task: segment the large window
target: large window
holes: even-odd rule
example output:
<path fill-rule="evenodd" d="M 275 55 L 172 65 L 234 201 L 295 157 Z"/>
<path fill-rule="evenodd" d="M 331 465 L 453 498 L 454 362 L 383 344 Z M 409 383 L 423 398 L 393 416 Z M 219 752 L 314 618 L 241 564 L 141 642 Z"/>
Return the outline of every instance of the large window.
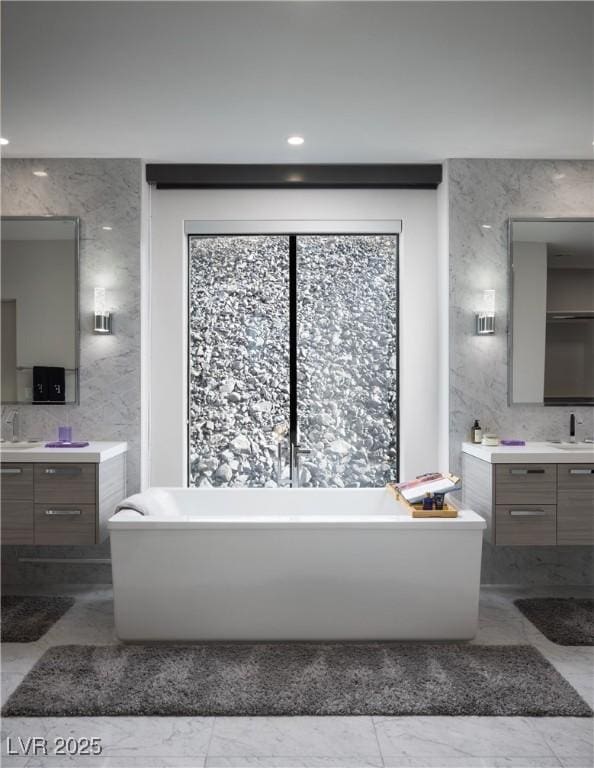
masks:
<path fill-rule="evenodd" d="M 195 486 L 273 486 L 290 484 L 311 487 L 377 487 L 398 478 L 398 239 L 396 234 L 189 236 L 189 484 Z"/>

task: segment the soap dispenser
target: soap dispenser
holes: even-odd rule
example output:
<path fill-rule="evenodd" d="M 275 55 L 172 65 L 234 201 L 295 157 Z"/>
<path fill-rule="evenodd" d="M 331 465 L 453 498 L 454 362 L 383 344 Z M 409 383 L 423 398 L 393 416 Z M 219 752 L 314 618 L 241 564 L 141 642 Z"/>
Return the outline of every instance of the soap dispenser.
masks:
<path fill-rule="evenodd" d="M 482 439 L 482 429 L 479 423 L 478 419 L 475 419 L 474 424 L 471 430 L 471 437 L 473 443 L 481 443 Z"/>

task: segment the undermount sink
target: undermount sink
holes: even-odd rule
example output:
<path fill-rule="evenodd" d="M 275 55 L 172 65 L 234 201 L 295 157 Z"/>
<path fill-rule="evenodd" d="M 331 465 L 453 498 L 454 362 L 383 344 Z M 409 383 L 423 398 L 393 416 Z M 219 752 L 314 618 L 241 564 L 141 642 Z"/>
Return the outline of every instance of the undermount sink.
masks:
<path fill-rule="evenodd" d="M 553 447 L 558 448 L 563 450 L 574 451 L 594 451 L 594 444 L 590 443 L 580 442 L 573 443 L 565 442 L 554 443 L 556 442 L 551 442 L 548 444 Z"/>
<path fill-rule="evenodd" d="M 43 445 L 43 441 L 14 441 L 16 442 L 2 440 L 0 443 L 0 452 L 4 450 L 23 450 L 27 449 L 38 448 Z"/>

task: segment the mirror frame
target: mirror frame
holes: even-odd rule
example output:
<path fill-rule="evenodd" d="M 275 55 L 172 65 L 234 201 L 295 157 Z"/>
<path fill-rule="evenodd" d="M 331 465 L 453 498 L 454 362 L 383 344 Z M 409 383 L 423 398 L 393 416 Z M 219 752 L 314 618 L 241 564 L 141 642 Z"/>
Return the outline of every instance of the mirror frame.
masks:
<path fill-rule="evenodd" d="M 548 407 L 587 406 L 594 405 L 594 398 L 585 400 L 576 400 L 571 398 L 553 403 L 541 402 L 514 402 L 513 397 L 513 310 L 514 288 L 513 257 L 513 229 L 514 223 L 529 222 L 553 222 L 570 223 L 589 222 L 594 224 L 594 217 L 532 216 L 510 216 L 508 220 L 508 298 L 507 321 L 507 351 L 508 373 L 508 406 L 539 406 Z"/>
<path fill-rule="evenodd" d="M 40 220 L 57 221 L 68 221 L 74 223 L 75 272 L 74 277 L 75 283 L 75 366 L 73 370 L 75 375 L 75 395 L 74 400 L 53 403 L 49 402 L 38 404 L 44 406 L 78 406 L 80 402 L 80 341 L 81 337 L 80 326 L 80 217 L 72 216 L 46 214 L 20 216 L 4 215 L 0 216 L 0 226 L 5 221 L 36 221 Z M 33 405 L 33 401 L 6 401 L 2 399 L 0 405 L 19 406 Z"/>

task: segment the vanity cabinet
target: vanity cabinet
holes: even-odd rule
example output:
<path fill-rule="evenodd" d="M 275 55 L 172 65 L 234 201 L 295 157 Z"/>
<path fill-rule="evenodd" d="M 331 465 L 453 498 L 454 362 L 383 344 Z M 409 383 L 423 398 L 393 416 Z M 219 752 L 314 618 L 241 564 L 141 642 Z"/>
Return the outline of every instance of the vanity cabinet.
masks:
<path fill-rule="evenodd" d="M 527 546 L 594 545 L 594 463 L 583 462 L 584 456 L 569 456 L 559 449 L 554 453 L 541 447 L 531 454 L 529 445 L 523 452 L 468 445 L 462 456 L 463 505 L 473 509 L 487 520 L 486 539 L 497 546 Z"/>
<path fill-rule="evenodd" d="M 558 465 L 557 537 L 557 543 L 561 545 L 594 544 L 594 463 L 583 465 Z"/>
<path fill-rule="evenodd" d="M 10 451 L 2 451 L 0 467 L 2 512 L 1 519 L 2 544 L 65 545 L 91 545 L 101 543 L 107 536 L 107 521 L 116 506 L 126 495 L 126 444 L 91 444 L 94 449 L 81 453 L 84 449 L 59 449 L 79 452 L 61 455 L 58 461 L 40 460 L 47 458 L 43 450 L 27 449 L 29 461 L 10 461 Z M 55 449 L 49 455 L 55 456 Z"/>
<path fill-rule="evenodd" d="M 2 503 L 1 516 L 1 529 L 2 543 L 9 544 L 34 544 L 33 529 L 34 503 L 33 488 L 33 466 L 26 464 L 3 464 L 0 467 L 1 499 Z"/>

